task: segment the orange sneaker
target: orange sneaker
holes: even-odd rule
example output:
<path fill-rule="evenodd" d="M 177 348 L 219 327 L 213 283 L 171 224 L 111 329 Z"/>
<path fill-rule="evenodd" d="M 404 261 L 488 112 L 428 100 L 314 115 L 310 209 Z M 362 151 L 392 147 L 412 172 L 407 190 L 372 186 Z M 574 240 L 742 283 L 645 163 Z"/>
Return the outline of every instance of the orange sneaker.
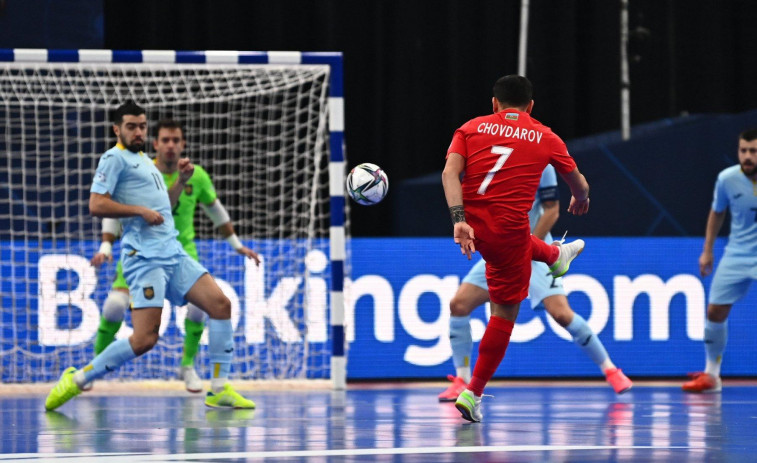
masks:
<path fill-rule="evenodd" d="M 689 373 L 688 376 L 693 379 L 682 384 L 682 390 L 687 392 L 700 393 L 714 393 L 721 392 L 722 388 L 722 383 L 720 378 L 704 372 L 698 372 L 694 373 Z"/>
<path fill-rule="evenodd" d="M 459 395 L 466 389 L 467 385 L 465 381 L 462 378 L 451 375 L 447 375 L 447 379 L 453 383 L 443 392 L 438 395 L 438 400 L 441 402 L 452 402 L 456 401 Z"/>
<path fill-rule="evenodd" d="M 633 384 L 631 380 L 623 373 L 621 369 L 617 368 L 609 369 L 605 372 L 607 382 L 613 387 L 614 391 L 618 394 L 622 394 L 626 392 L 632 388 Z"/>

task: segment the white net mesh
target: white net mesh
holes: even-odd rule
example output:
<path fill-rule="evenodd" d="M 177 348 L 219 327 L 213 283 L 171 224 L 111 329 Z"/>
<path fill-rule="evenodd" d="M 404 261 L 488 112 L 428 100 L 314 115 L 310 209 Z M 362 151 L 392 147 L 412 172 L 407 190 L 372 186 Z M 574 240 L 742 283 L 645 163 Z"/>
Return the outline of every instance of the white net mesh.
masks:
<path fill-rule="evenodd" d="M 150 123 L 169 117 L 184 123 L 188 156 L 209 173 L 242 241 L 266 259 L 258 269 L 233 251 L 199 209 L 195 216 L 200 262 L 210 270 L 232 302 L 236 344 L 232 378 L 328 378 L 330 348 L 326 307 L 329 281 L 327 242 L 328 232 L 328 66 L 85 64 L 61 63 L 5 63 L 0 66 L 0 169 L 0 269 L 2 273 L 2 319 L 0 373 L 3 382 L 53 381 L 67 365 L 82 366 L 93 356 L 92 346 L 102 304 L 115 275 L 115 263 L 96 270 L 87 264 L 100 242 L 100 222 L 89 215 L 87 206 L 92 177 L 100 155 L 114 144 L 109 112 L 130 98 L 146 108 Z M 184 309 L 164 310 L 161 340 L 154 350 L 125 366 L 110 378 L 146 379 L 175 378 L 182 352 Z M 197 363 L 201 375 L 208 376 L 207 351 L 202 347 Z M 119 337 L 128 334 L 129 315 Z"/>

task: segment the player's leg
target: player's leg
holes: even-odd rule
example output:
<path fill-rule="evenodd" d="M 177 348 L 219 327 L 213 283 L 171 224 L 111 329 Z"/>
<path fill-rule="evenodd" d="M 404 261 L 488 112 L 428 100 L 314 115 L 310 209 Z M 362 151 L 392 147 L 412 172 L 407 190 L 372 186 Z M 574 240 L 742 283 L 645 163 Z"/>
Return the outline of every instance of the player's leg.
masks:
<path fill-rule="evenodd" d="M 180 376 L 184 380 L 186 389 L 190 392 L 196 393 L 202 391 L 202 382 L 194 367 L 195 357 L 198 351 L 205 324 L 206 313 L 192 303 L 187 303 L 187 312 L 184 324 L 185 326 L 185 334 L 183 354 L 181 365 Z"/>
<path fill-rule="evenodd" d="M 128 286 L 124 277 L 120 260 L 117 265 L 116 274 L 116 278 L 108 295 L 104 303 L 97 333 L 94 344 L 94 350 L 96 355 L 102 352 L 113 341 L 125 318 L 125 313 L 128 308 L 130 303 Z"/>
<path fill-rule="evenodd" d="M 195 305 L 208 314 L 209 346 L 209 354 L 212 370 L 211 389 L 206 398 L 205 404 L 211 407 L 234 408 L 255 408 L 254 402 L 243 397 L 234 390 L 228 382 L 234 349 L 233 330 L 231 322 L 231 303 L 204 267 L 187 256 L 182 259 L 169 285 L 171 295 L 170 300 L 179 302 L 183 299 Z"/>
<path fill-rule="evenodd" d="M 550 245 L 531 234 L 531 246 L 532 258 L 534 261 L 543 262 L 549 266 L 551 274 L 556 277 L 563 276 L 568 270 L 571 262 L 583 251 L 585 244 L 583 240 L 578 239 L 570 243 L 563 244 L 561 240 Z"/>
<path fill-rule="evenodd" d="M 150 350 L 158 342 L 162 305 L 165 294 L 166 273 L 160 263 L 142 259 L 139 263 L 124 269 L 131 290 L 130 294 L 133 302 L 132 320 L 133 332 L 129 339 L 122 339 L 114 341 L 82 369 L 77 370 L 73 367 L 66 369 L 58 382 L 46 399 L 45 408 L 51 411 L 81 393 L 83 385 L 95 380 L 116 369 L 128 361 Z M 162 303 L 160 307 L 155 306 L 158 300 Z"/>
<path fill-rule="evenodd" d="M 682 390 L 689 392 L 713 393 L 722 391 L 722 384 L 720 376 L 720 368 L 727 341 L 728 330 L 727 325 L 727 319 L 733 304 L 744 297 L 749 290 L 752 280 L 749 273 L 754 267 L 753 259 L 736 258 L 726 255 L 721 259 L 711 282 L 710 297 L 705 322 L 704 343 L 706 358 L 706 364 L 705 371 L 692 374 L 692 379 L 682 385 Z"/>
<path fill-rule="evenodd" d="M 608 382 L 619 395 L 632 389 L 632 383 L 621 370 L 614 365 L 601 341 L 581 315 L 575 313 L 569 305 L 565 295 L 553 295 L 545 298 L 542 302 L 546 310 L 555 321 L 569 332 L 575 344 L 598 366 L 605 376 Z"/>
<path fill-rule="evenodd" d="M 485 387 L 494 374 L 505 355 L 515 321 L 519 311 L 520 303 L 527 295 L 531 269 L 531 252 L 527 247 L 500 248 L 494 254 L 487 250 L 482 254 L 487 261 L 486 274 L 491 304 L 491 316 L 480 344 L 478 356 L 471 379 L 466 390 L 461 393 L 456 402 L 456 406 L 465 419 L 474 422 L 481 421 L 480 401 Z"/>
<path fill-rule="evenodd" d="M 450 327 L 449 334 L 452 351 L 453 363 L 456 369 L 456 376 L 448 375 L 448 379 L 453 383 L 438 396 L 439 401 L 455 401 L 470 380 L 471 374 L 470 360 L 473 342 L 470 324 L 470 315 L 474 309 L 488 301 L 489 297 L 485 276 L 485 262 L 481 259 L 468 273 L 450 302 Z"/>

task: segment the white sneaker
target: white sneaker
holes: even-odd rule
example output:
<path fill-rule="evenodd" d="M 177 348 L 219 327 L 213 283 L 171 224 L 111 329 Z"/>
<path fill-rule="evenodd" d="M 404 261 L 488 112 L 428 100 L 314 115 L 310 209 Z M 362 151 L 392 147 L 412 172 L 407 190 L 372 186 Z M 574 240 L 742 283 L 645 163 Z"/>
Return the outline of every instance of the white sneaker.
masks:
<path fill-rule="evenodd" d="M 191 366 L 186 367 L 182 366 L 180 373 L 181 377 L 184 381 L 187 391 L 194 393 L 202 392 L 203 388 L 202 380 L 200 378 L 193 367 Z"/>
<path fill-rule="evenodd" d="M 91 381 L 87 383 L 86 383 L 82 386 L 80 388 L 82 392 L 86 392 L 92 390 L 94 382 L 95 381 Z"/>
<path fill-rule="evenodd" d="M 471 422 L 478 422 L 482 421 L 481 404 L 482 397 L 476 395 L 466 388 L 458 397 L 454 406 L 461 412 L 463 418 Z"/>
<path fill-rule="evenodd" d="M 562 244 L 562 241 L 553 243 L 555 245 L 559 247 L 559 254 L 557 260 L 549 267 L 551 275 L 556 278 L 564 275 L 568 270 L 572 261 L 583 251 L 585 244 L 584 240 L 579 239 L 567 244 Z"/>

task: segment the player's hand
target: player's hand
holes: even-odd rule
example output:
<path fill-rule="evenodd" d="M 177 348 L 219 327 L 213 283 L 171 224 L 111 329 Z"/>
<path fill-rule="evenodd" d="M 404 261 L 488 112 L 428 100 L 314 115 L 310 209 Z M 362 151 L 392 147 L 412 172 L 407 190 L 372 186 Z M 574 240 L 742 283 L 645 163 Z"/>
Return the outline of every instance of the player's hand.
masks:
<path fill-rule="evenodd" d="M 194 170 L 194 165 L 190 162 L 189 158 L 182 158 L 177 162 L 177 166 L 179 173 L 179 180 L 181 183 L 185 183 L 192 177 Z"/>
<path fill-rule="evenodd" d="M 471 260 L 471 255 L 476 251 L 474 242 L 475 238 L 473 228 L 465 222 L 459 222 L 454 225 L 454 242 L 460 245 L 461 251 L 462 254 L 467 255 L 468 260 Z"/>
<path fill-rule="evenodd" d="M 236 250 L 238 253 L 243 255 L 249 258 L 254 260 L 256 264 L 258 267 L 260 263 L 260 259 L 258 254 L 250 249 L 244 246 Z"/>
<path fill-rule="evenodd" d="M 141 215 L 141 216 L 148 224 L 153 226 L 162 224 L 164 220 L 163 216 L 159 212 L 149 209 L 145 208 Z"/>
<path fill-rule="evenodd" d="M 572 196 L 571 195 L 571 200 L 569 206 L 567 210 L 568 212 L 578 216 L 586 214 L 588 212 L 590 199 L 588 197 L 583 200 L 579 200 Z"/>
<path fill-rule="evenodd" d="M 114 262 L 113 261 L 113 257 L 112 254 L 98 253 L 93 256 L 94 257 L 90 260 L 90 264 L 94 267 L 98 267 L 104 263 L 106 261 L 110 263 Z"/>
<path fill-rule="evenodd" d="M 701 276 L 704 277 L 708 276 L 711 274 L 713 267 L 713 262 L 714 260 L 712 251 L 703 251 L 699 258 L 699 267 Z"/>

